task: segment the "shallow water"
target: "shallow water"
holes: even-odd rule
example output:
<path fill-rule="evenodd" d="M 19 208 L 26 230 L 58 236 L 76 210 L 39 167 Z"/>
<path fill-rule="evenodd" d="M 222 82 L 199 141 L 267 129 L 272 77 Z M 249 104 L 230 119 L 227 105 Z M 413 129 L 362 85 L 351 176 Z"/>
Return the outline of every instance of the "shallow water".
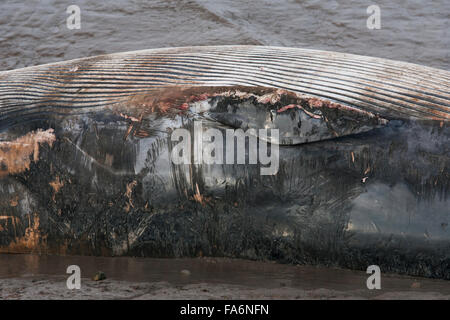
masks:
<path fill-rule="evenodd" d="M 116 0 L 105 2 L 80 0 L 74 2 L 81 8 L 81 30 L 69 30 L 66 25 L 68 1 L 58 0 L 33 1 L 25 3 L 18 0 L 3 0 L 0 5 L 0 70 L 5 70 L 46 63 L 107 53 L 173 46 L 243 44 L 253 44 L 310 48 L 336 51 L 388 58 L 431 66 L 448 70 L 450 65 L 449 59 L 450 37 L 449 33 L 450 1 L 440 0 L 430 3 L 417 0 L 401 2 L 383 0 L 377 1 L 381 12 L 381 30 L 369 30 L 366 26 L 368 1 L 296 1 L 292 0 L 264 1 L 233 0 L 217 1 L 189 0 L 169 1 Z"/>
<path fill-rule="evenodd" d="M 3 278 L 44 278 L 57 276 L 63 278 L 68 277 L 66 270 L 68 266 L 74 264 L 80 266 L 82 278 L 90 278 L 99 270 L 104 271 L 108 279 L 132 282 L 167 282 L 173 285 L 183 285 L 205 283 L 213 285 L 225 284 L 230 285 L 237 285 L 249 288 L 271 289 L 285 287 L 307 290 L 322 288 L 342 292 L 356 292 L 360 295 L 368 297 L 378 294 L 392 292 L 437 292 L 443 295 L 450 295 L 450 281 L 408 277 L 381 273 L 382 290 L 367 290 L 366 281 L 369 275 L 363 272 L 332 268 L 284 265 L 267 262 L 220 258 L 162 259 L 122 257 L 62 256 L 16 255 L 1 254 L 0 259 L 0 284 Z M 182 270 L 189 270 L 190 276 L 183 275 Z"/>

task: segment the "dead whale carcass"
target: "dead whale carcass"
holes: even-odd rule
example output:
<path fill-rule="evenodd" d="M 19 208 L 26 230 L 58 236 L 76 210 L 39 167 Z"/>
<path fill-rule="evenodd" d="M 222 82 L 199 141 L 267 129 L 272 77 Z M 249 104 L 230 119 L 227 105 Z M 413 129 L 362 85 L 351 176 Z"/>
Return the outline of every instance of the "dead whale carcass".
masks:
<path fill-rule="evenodd" d="M 132 254 L 149 256 L 223 255 L 267 259 L 299 263 L 324 263 L 362 269 L 371 264 L 378 264 L 385 270 L 445 278 L 449 278 L 448 166 L 449 72 L 381 59 L 318 51 L 284 48 L 234 46 L 163 49 L 108 55 L 10 71 L 0 74 L 1 187 L 0 249 L 4 252 L 25 252 L 30 251 L 99 254 Z M 320 143 L 280 149 L 280 169 L 275 176 L 261 177 L 256 165 L 174 165 L 170 160 L 171 145 L 167 131 L 180 127 L 191 129 L 192 122 L 200 118 L 210 127 L 257 128 L 267 126 L 280 129 L 281 146 L 316 141 Z M 358 137 L 350 135 L 383 126 Z M 410 122 L 402 125 L 384 119 Z M 348 137 L 340 140 L 328 140 L 334 137 Z M 431 121 L 428 126 L 417 121 Z"/>

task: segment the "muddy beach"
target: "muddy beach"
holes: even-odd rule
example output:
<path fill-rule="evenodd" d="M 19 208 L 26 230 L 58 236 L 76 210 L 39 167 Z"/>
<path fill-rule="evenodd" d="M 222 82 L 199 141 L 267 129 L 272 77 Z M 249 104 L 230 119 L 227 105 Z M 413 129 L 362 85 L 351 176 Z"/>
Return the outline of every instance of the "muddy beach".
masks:
<path fill-rule="evenodd" d="M 222 258 L 168 259 L 134 258 L 120 257 L 115 258 L 70 256 L 7 255 L 3 254 L 0 257 L 0 299 L 184 299 L 188 300 L 207 299 L 367 299 L 450 299 L 450 286 L 447 281 L 418 278 L 388 274 L 382 275 L 382 290 L 368 290 L 366 285 L 367 273 L 334 268 L 282 265 L 274 263 Z M 69 275 L 65 273 L 67 266 L 73 264 L 80 265 L 82 278 L 80 290 L 69 290 L 65 284 Z M 92 277 L 100 269 L 106 274 L 107 279 L 93 282 Z"/>

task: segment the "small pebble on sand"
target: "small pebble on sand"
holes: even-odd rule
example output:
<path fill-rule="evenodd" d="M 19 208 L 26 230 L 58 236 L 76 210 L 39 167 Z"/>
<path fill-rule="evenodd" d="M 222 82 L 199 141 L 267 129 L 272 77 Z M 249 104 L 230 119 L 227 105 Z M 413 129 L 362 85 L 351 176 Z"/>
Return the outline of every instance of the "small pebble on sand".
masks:
<path fill-rule="evenodd" d="M 104 272 L 100 271 L 99 271 L 93 276 L 92 280 L 94 281 L 98 281 L 105 280 L 106 278 L 106 276 Z"/>
<path fill-rule="evenodd" d="M 181 274 L 185 276 L 188 276 L 192 273 L 188 270 L 184 269 L 185 270 L 181 270 Z"/>

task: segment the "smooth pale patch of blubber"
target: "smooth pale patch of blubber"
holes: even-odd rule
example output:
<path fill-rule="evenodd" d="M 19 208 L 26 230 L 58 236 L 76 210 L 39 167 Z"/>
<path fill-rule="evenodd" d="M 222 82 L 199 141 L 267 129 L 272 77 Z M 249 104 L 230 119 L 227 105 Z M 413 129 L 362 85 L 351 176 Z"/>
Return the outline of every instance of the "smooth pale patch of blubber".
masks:
<path fill-rule="evenodd" d="M 207 89 L 208 95 L 201 103 L 197 101 L 191 103 L 191 112 L 206 116 L 231 127 L 248 131 L 257 136 L 260 129 L 271 130 L 275 129 L 279 131 L 279 137 L 265 136 L 260 138 L 274 144 L 287 145 L 294 145 L 331 139 L 364 132 L 386 125 L 388 121 L 376 114 L 330 101 L 325 99 L 320 99 L 286 90 L 267 87 L 254 87 L 237 86 L 229 88 Z"/>
<path fill-rule="evenodd" d="M 407 233 L 420 239 L 444 240 L 449 238 L 448 223 L 448 214 L 445 209 L 450 207 L 450 203 L 449 199 L 440 199 L 437 196 L 434 201 L 422 202 L 417 202 L 412 192 L 405 184 L 400 182 L 392 185 L 385 184 L 378 182 L 367 186 L 367 191 L 361 194 L 352 201 L 352 208 L 349 215 L 349 230 L 362 232 L 372 234 L 390 234 L 394 236 L 402 236 Z M 421 216 L 420 212 L 434 212 L 433 216 Z M 410 218 L 415 216 L 415 220 Z"/>

